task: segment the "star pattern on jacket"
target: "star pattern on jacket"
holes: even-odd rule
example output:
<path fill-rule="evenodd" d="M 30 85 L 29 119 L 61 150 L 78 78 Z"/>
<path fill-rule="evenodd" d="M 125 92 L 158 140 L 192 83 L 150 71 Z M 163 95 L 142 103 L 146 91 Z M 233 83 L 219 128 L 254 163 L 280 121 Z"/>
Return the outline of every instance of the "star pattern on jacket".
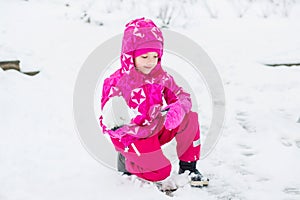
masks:
<path fill-rule="evenodd" d="M 120 95 L 120 91 L 119 88 L 113 86 L 110 88 L 109 95 L 107 96 L 111 97 L 115 96 L 119 96 Z"/>
<path fill-rule="evenodd" d="M 133 66 L 133 59 L 131 55 L 124 53 L 122 55 L 122 61 L 126 66 L 126 70 L 128 70 L 132 68 Z"/>
<path fill-rule="evenodd" d="M 138 126 L 134 128 L 129 130 L 127 133 L 132 135 L 136 135 L 138 133 L 139 129 L 139 127 Z"/>
<path fill-rule="evenodd" d="M 132 102 L 133 102 L 139 105 L 143 102 L 145 101 L 146 97 L 144 90 L 141 88 L 137 88 L 133 90 L 131 94 L 131 98 Z"/>
<path fill-rule="evenodd" d="M 162 38 L 160 30 L 156 27 L 153 27 L 151 30 L 151 31 L 156 38 L 157 40 L 162 41 L 163 41 L 163 38 Z"/>
<path fill-rule="evenodd" d="M 133 33 L 134 35 L 142 38 L 146 35 L 144 33 L 140 32 L 140 29 L 136 27 L 135 26 Z"/>

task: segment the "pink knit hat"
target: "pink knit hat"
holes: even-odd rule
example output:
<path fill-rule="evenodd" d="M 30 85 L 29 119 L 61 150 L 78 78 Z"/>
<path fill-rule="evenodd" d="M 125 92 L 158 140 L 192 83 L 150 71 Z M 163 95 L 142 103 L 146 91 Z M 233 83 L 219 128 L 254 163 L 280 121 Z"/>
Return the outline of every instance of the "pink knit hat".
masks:
<path fill-rule="evenodd" d="M 133 58 L 135 58 L 141 55 L 145 54 L 149 52 L 155 52 L 157 53 L 159 58 L 161 58 L 161 50 L 158 48 L 143 48 L 135 50 L 133 54 Z"/>
<path fill-rule="evenodd" d="M 142 55 L 149 52 L 156 52 L 159 58 L 161 58 L 163 54 L 163 49 L 164 39 L 161 30 L 156 26 L 152 20 L 143 18 L 138 18 L 127 23 L 124 32 L 122 43 L 121 59 L 122 69 L 124 72 L 129 70 L 134 66 L 133 59 L 138 56 Z"/>

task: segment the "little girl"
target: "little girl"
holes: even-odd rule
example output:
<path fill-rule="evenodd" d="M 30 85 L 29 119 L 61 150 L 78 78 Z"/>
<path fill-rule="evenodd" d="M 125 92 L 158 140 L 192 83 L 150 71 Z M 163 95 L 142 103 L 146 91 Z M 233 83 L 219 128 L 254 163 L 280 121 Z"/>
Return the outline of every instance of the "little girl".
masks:
<path fill-rule="evenodd" d="M 100 124 L 104 133 L 109 134 L 111 140 L 119 154 L 118 170 L 128 175 L 133 174 L 143 179 L 155 182 L 164 180 L 170 175 L 171 169 L 171 163 L 164 155 L 160 147 L 175 138 L 177 142 L 177 153 L 179 160 L 179 174 L 188 171 L 191 185 L 196 187 L 208 185 L 208 179 L 203 177 L 201 173 L 196 169 L 196 163 L 199 159 L 200 155 L 200 132 L 197 113 L 191 111 L 192 105 L 191 99 L 189 94 L 176 84 L 172 76 L 162 69 L 161 63 L 164 41 L 161 30 L 149 19 L 141 18 L 130 21 L 125 28 L 122 44 L 121 61 L 121 67 L 108 78 L 104 80 L 101 103 L 102 116 L 100 116 Z M 105 105 L 114 98 L 122 98 L 128 108 L 134 111 L 136 115 L 126 123 L 121 116 L 116 124 L 110 117 L 112 111 Z"/>

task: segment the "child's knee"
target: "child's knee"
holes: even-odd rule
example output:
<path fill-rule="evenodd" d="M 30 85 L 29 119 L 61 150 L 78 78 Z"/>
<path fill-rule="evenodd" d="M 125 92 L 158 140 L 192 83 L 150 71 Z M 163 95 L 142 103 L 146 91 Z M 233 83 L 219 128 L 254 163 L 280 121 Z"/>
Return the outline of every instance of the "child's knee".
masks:
<path fill-rule="evenodd" d="M 144 173 L 144 177 L 142 177 L 150 181 L 161 181 L 165 179 L 169 176 L 170 176 L 171 171 L 172 167 L 171 164 L 168 165 L 162 168 L 155 171 L 151 172 Z"/>
<path fill-rule="evenodd" d="M 198 113 L 196 112 L 191 111 L 187 113 L 186 116 L 187 120 L 195 122 L 198 122 Z"/>
<path fill-rule="evenodd" d="M 171 164 L 170 164 L 165 167 L 159 170 L 160 172 L 160 176 L 159 179 L 161 179 L 156 181 L 158 181 L 166 179 L 169 175 L 170 177 L 170 175 L 172 168 Z"/>

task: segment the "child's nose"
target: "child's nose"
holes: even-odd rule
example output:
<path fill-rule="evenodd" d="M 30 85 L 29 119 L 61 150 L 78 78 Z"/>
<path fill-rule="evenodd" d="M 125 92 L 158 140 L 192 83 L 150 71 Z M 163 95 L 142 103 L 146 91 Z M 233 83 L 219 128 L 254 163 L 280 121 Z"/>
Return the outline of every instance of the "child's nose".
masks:
<path fill-rule="evenodd" d="M 156 59 L 154 58 L 150 58 L 147 60 L 147 64 L 150 65 L 155 65 L 156 63 Z"/>

